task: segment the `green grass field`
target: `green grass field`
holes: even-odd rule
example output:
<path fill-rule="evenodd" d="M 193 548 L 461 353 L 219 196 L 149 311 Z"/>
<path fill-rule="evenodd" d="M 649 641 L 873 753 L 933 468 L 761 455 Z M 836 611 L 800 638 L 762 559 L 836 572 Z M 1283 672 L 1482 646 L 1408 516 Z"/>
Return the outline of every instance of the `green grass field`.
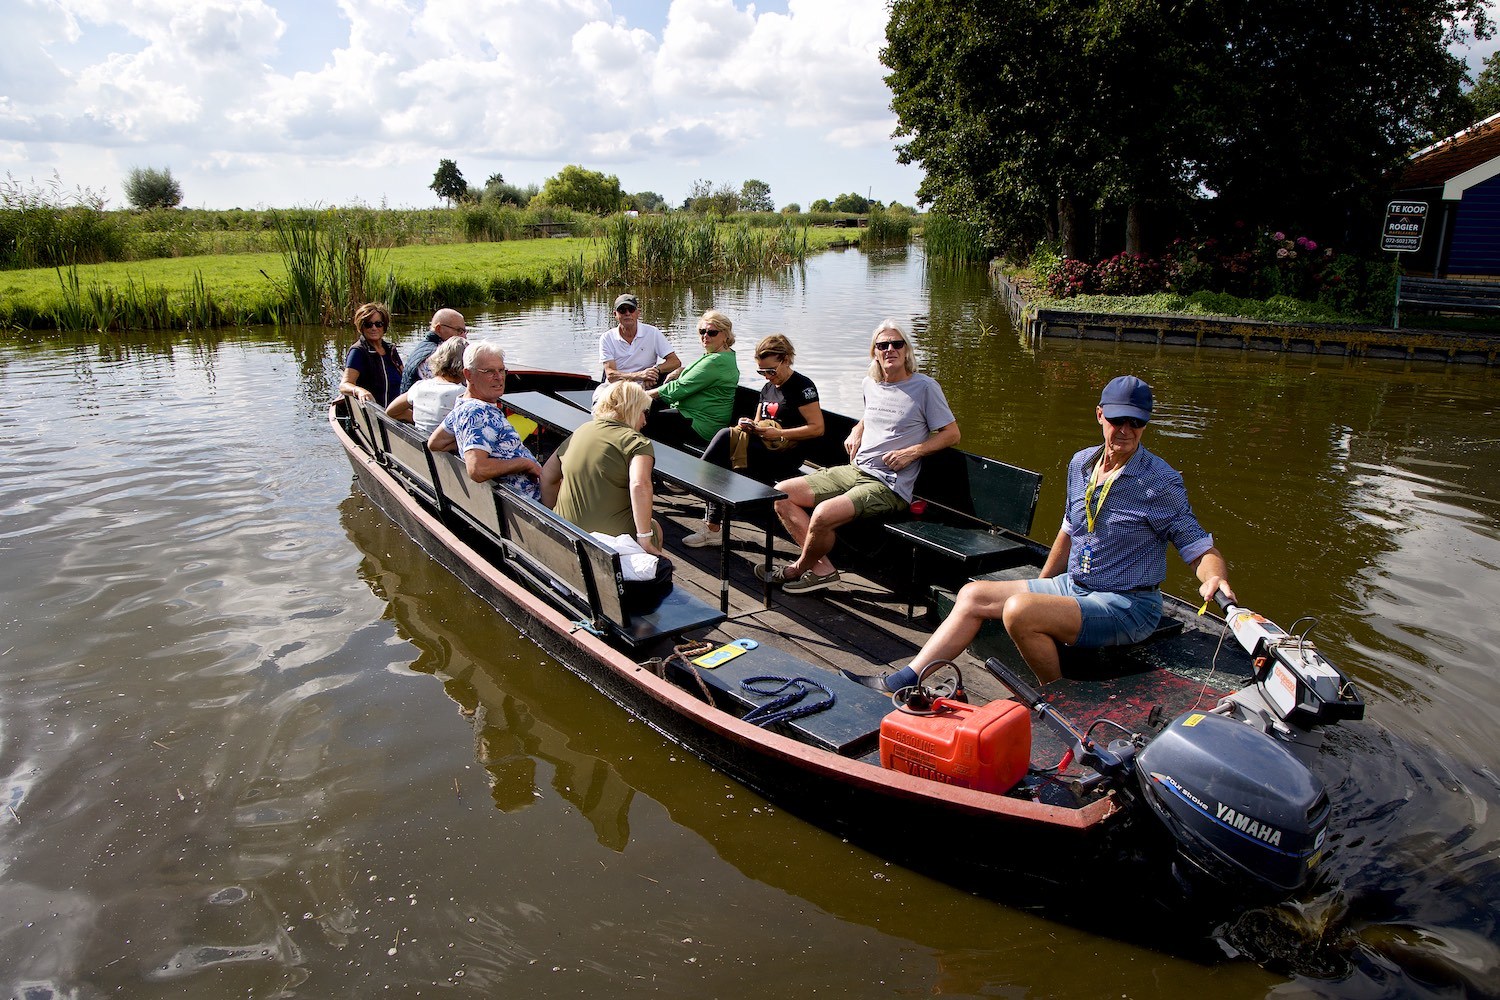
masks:
<path fill-rule="evenodd" d="M 371 273 L 382 277 L 389 271 L 401 286 L 441 288 L 476 296 L 473 301 L 453 299 L 454 306 L 477 306 L 485 301 L 560 290 L 565 270 L 583 258 L 593 259 L 599 252 L 598 241 L 581 237 L 401 247 L 371 251 Z M 209 255 L 77 266 L 78 290 L 128 299 L 144 299 L 162 295 L 172 310 L 183 310 L 206 290 L 218 312 L 240 323 L 269 323 L 286 271 L 282 256 L 276 253 L 213 254 Z M 0 326 L 11 331 L 50 328 L 68 307 L 71 273 L 54 268 L 0 271 Z M 844 229 L 808 229 L 808 251 L 815 252 L 848 242 L 852 233 Z"/>

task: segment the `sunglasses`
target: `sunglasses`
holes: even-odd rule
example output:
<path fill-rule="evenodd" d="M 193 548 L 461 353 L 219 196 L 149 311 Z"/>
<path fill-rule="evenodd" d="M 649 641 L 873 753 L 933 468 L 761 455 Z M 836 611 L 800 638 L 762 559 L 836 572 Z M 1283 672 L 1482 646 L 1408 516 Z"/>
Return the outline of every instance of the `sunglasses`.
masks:
<path fill-rule="evenodd" d="M 906 346 L 905 341 L 879 341 L 874 344 L 874 348 L 878 351 L 896 350 Z"/>
<path fill-rule="evenodd" d="M 375 320 L 367 319 L 361 322 L 361 329 L 370 329 L 374 328 L 383 329 L 387 328 L 387 322 L 383 320 Z"/>
<path fill-rule="evenodd" d="M 758 368 L 757 372 L 761 375 L 768 378 L 776 373 L 778 369 L 775 367 L 770 368 Z"/>
<path fill-rule="evenodd" d="M 1128 426 L 1134 429 L 1140 429 L 1146 427 L 1146 421 L 1137 418 L 1129 417 L 1110 418 L 1106 417 L 1106 421 L 1115 427 Z"/>
<path fill-rule="evenodd" d="M 629 314 L 636 313 L 637 309 L 635 306 L 623 305 L 615 309 L 616 313 Z"/>
<path fill-rule="evenodd" d="M 722 331 L 708 328 L 701 328 L 697 331 L 700 337 L 711 337 L 716 336 L 722 333 Z"/>

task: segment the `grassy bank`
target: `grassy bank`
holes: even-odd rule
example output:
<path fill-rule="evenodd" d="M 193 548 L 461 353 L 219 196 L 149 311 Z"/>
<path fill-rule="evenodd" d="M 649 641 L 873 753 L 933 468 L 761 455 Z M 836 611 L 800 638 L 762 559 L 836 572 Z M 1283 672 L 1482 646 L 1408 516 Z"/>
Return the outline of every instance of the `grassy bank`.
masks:
<path fill-rule="evenodd" d="M 288 307 L 300 280 L 287 253 L 262 252 L 167 258 L 136 262 L 0 271 L 0 327 L 14 335 L 28 330 L 195 329 L 224 325 L 253 325 L 295 321 Z M 682 250 L 674 258 L 689 265 L 667 273 L 646 272 L 630 264 L 641 256 L 633 253 L 621 268 L 618 233 L 615 240 L 568 238 L 363 249 L 360 297 L 385 299 L 396 312 L 426 312 L 443 305 L 466 306 L 521 299 L 571 289 L 709 276 L 702 258 L 688 262 Z M 796 247 L 789 248 L 787 235 L 766 228 L 764 240 L 776 253 L 748 254 L 743 227 L 719 224 L 709 238 L 724 251 L 708 254 L 708 266 L 737 271 L 783 267 L 793 260 L 848 241 L 851 233 L 835 229 L 798 230 Z M 331 312 L 339 316 L 348 308 L 335 292 Z"/>

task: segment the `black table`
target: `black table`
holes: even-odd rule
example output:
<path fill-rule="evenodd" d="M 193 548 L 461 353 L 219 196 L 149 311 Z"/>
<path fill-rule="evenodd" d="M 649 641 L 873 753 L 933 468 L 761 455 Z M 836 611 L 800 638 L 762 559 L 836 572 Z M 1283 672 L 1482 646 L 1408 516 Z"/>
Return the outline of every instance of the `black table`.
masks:
<path fill-rule="evenodd" d="M 654 441 L 655 474 L 699 498 L 729 509 L 721 531 L 720 565 L 721 611 L 728 611 L 728 567 L 731 519 L 736 511 L 770 504 L 785 497 L 784 493 L 748 477 L 705 461 L 679 449 Z M 534 391 L 504 395 L 500 404 L 554 430 L 570 434 L 592 418 L 586 407 L 591 406 L 591 393 L 587 391 L 568 391 L 554 396 Z M 768 577 L 772 566 L 773 522 L 768 519 L 765 553 L 765 569 Z M 770 607 L 771 583 L 764 585 L 764 603 Z"/>

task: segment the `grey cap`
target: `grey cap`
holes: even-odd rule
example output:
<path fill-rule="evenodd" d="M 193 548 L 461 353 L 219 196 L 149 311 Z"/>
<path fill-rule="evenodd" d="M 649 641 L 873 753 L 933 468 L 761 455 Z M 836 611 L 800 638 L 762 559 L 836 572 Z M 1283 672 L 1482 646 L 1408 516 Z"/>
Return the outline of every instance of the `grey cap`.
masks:
<path fill-rule="evenodd" d="M 637 296 L 632 293 L 625 293 L 618 296 L 615 301 L 614 305 L 615 311 L 626 304 L 639 310 L 639 302 Z"/>

